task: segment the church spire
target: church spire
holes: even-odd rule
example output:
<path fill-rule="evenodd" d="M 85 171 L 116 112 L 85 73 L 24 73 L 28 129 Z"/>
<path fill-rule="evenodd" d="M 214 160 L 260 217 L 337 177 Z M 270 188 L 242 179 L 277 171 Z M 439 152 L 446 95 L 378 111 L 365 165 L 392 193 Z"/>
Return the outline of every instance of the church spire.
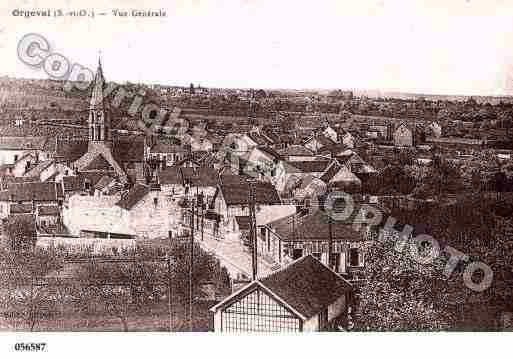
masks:
<path fill-rule="evenodd" d="M 103 108 L 103 94 L 105 86 L 105 81 L 102 68 L 101 62 L 101 58 L 99 56 L 97 70 L 94 78 L 92 95 L 91 98 L 90 107 L 91 109 L 95 108 L 95 109 L 100 107 Z"/>
<path fill-rule="evenodd" d="M 89 128 L 89 142 L 96 142 L 100 141 L 103 142 L 111 140 L 110 117 L 108 106 L 104 97 L 105 96 L 106 82 L 104 79 L 100 55 L 98 61 L 98 67 L 93 82 L 92 95 L 91 93 L 89 116 L 88 124 Z"/>

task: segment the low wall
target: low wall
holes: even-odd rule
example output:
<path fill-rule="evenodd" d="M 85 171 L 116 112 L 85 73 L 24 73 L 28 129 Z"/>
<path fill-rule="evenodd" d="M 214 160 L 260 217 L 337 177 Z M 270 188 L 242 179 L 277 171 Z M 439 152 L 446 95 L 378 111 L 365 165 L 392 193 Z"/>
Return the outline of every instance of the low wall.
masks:
<path fill-rule="evenodd" d="M 103 254 L 115 254 L 123 250 L 135 248 L 136 244 L 136 239 L 91 238 L 83 237 L 61 236 L 38 236 L 36 243 L 36 246 L 46 248 L 61 248 L 65 250 L 69 253 L 80 253 Z"/>

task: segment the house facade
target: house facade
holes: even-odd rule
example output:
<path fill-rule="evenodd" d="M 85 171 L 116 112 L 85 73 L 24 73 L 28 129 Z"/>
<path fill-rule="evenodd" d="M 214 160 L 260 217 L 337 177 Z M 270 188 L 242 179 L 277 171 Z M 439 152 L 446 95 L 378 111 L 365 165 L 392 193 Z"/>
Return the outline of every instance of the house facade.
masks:
<path fill-rule="evenodd" d="M 263 278 L 258 279 L 250 283 L 222 301 L 211 309 L 214 313 L 214 332 L 302 332 L 335 331 L 343 328 L 347 322 L 347 310 L 350 302 L 353 289 L 349 283 L 311 256 L 306 256 Z"/>

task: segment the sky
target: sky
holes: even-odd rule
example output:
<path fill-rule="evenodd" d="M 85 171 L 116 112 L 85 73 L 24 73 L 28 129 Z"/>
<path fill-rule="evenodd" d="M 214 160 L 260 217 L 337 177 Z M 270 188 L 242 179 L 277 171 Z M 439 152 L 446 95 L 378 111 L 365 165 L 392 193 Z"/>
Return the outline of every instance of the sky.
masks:
<path fill-rule="evenodd" d="M 26 33 L 39 33 L 49 40 L 52 51 L 62 54 L 72 62 L 95 69 L 100 49 L 106 80 L 154 83 L 184 86 L 192 83 L 207 87 L 325 89 L 373 89 L 431 94 L 466 95 L 513 95 L 513 0 L 357 0 L 294 1 L 284 0 L 123 0 L 100 1 L 52 0 L 50 9 L 76 10 L 85 9 L 109 14 L 95 17 L 28 18 L 13 16 L 13 10 L 47 9 L 49 1 L 38 0 L 2 0 L 0 7 L 0 75 L 43 78 L 47 75 L 40 69 L 30 68 L 18 59 L 16 53 L 18 42 Z M 115 10 L 164 10 L 168 16 L 161 18 L 116 17 L 111 14 Z"/>

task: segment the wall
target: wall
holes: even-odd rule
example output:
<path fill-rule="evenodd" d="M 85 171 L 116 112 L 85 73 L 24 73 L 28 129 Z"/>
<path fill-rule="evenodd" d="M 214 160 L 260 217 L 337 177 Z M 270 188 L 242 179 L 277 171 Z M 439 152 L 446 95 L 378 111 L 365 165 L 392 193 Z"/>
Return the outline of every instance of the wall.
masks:
<path fill-rule="evenodd" d="M 100 254 L 107 254 L 112 252 L 112 248 L 121 249 L 125 249 L 134 248 L 136 245 L 136 239 L 117 239 L 95 238 L 65 236 L 58 237 L 38 235 L 36 243 L 36 246 L 45 248 L 58 247 L 64 247 L 70 253 L 85 254 L 83 253 Z"/>
<path fill-rule="evenodd" d="M 318 315 L 314 315 L 314 316 L 303 322 L 303 332 L 314 332 L 319 330 L 319 326 Z"/>
<path fill-rule="evenodd" d="M 328 321 L 330 322 L 334 319 L 338 317 L 338 316 L 346 311 L 346 296 L 342 296 L 338 299 L 328 307 Z"/>

